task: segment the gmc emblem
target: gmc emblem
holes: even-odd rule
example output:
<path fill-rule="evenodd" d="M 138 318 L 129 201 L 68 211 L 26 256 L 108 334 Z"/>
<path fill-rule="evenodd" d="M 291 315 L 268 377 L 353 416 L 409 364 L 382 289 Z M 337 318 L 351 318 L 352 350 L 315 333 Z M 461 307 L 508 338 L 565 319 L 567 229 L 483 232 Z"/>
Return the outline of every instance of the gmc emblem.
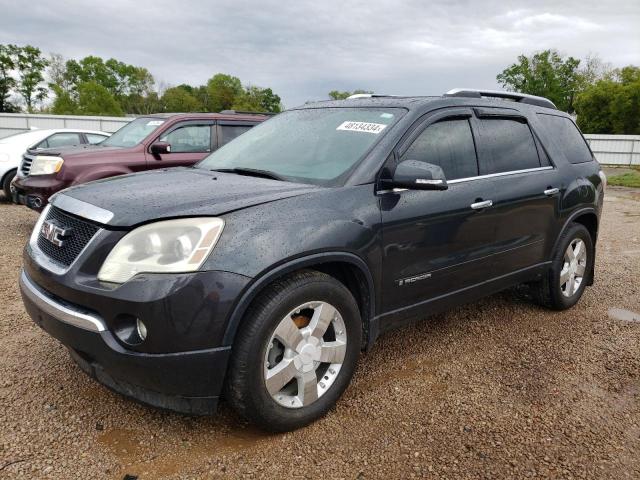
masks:
<path fill-rule="evenodd" d="M 62 247 L 65 241 L 64 241 L 63 237 L 69 236 L 71 232 L 71 229 L 67 229 L 59 226 L 49 221 L 45 221 L 41 228 L 41 235 L 50 242 L 58 247 Z"/>

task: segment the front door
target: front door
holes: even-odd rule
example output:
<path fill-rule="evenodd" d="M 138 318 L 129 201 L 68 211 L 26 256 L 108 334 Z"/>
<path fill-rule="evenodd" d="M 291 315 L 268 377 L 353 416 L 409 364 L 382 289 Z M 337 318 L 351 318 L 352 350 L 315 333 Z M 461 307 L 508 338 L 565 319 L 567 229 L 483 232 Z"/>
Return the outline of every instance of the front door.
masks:
<path fill-rule="evenodd" d="M 166 131 L 160 134 L 158 141 L 167 142 L 171 145 L 171 151 L 165 154 L 157 155 L 147 152 L 147 163 L 149 168 L 162 168 L 182 166 L 190 166 L 206 157 L 213 151 L 215 144 L 214 122 L 210 121 L 189 121 L 179 123 L 171 127 Z"/>
<path fill-rule="evenodd" d="M 399 148 L 395 157 L 397 161 L 418 160 L 441 166 L 448 181 L 453 181 L 446 191 L 396 191 L 378 192 L 382 217 L 383 267 L 383 313 L 404 312 L 404 316 L 427 314 L 422 308 L 424 302 L 471 286 L 486 280 L 491 276 L 492 255 L 498 250 L 495 241 L 495 219 L 490 208 L 484 207 L 484 202 L 494 194 L 491 182 L 471 181 L 479 175 L 474 138 L 471 127 L 472 112 L 467 109 L 453 109 L 425 120 Z"/>

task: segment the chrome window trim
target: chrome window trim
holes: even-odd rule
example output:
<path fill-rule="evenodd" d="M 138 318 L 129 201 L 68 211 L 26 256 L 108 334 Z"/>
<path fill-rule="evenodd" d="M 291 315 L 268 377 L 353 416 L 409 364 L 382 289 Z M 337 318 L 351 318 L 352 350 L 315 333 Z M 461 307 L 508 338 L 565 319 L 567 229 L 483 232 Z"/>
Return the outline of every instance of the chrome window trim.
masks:
<path fill-rule="evenodd" d="M 544 167 L 539 167 L 512 171 L 502 172 L 463 178 L 451 180 L 447 180 L 447 184 L 451 184 L 460 183 L 477 180 L 496 177 L 507 176 L 532 172 L 550 170 L 554 168 L 553 166 L 546 166 Z"/>
<path fill-rule="evenodd" d="M 49 296 L 32 282 L 23 270 L 20 277 L 20 286 L 22 293 L 40 309 L 60 321 L 89 331 L 100 332 L 107 330 L 105 323 L 98 316 L 77 310 L 69 306 L 64 305 Z"/>
<path fill-rule="evenodd" d="M 472 177 L 468 177 L 457 179 L 447 181 L 447 184 L 454 184 L 496 177 L 506 176 L 541 171 L 552 170 L 555 168 L 552 166 L 547 166 L 543 167 L 538 167 L 534 168 L 503 172 L 496 173 L 476 176 Z M 376 193 L 379 194 L 392 193 L 397 193 L 409 190 L 405 188 L 393 188 L 395 189 L 378 190 Z"/>
<path fill-rule="evenodd" d="M 105 209 L 77 199 L 64 194 L 57 194 L 51 199 L 50 203 L 64 211 L 95 222 L 103 224 L 107 224 L 114 218 L 114 213 Z"/>

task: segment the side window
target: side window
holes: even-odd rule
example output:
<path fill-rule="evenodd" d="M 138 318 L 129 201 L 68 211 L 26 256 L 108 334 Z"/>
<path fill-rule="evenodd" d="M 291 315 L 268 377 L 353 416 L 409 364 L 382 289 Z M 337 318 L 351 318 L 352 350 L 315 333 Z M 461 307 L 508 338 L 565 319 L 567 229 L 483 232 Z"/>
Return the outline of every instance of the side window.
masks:
<path fill-rule="evenodd" d="M 97 144 L 101 142 L 107 138 L 106 136 L 97 134 L 87 133 L 85 135 L 89 144 Z"/>
<path fill-rule="evenodd" d="M 219 145 L 220 147 L 252 128 L 252 126 L 246 125 L 222 125 L 218 128 L 221 133 L 219 140 Z"/>
<path fill-rule="evenodd" d="M 552 115 L 542 114 L 538 114 L 538 117 L 545 129 L 548 136 L 552 138 L 557 146 L 563 153 L 570 163 L 575 164 L 589 162 L 594 159 L 584 139 L 576 126 L 569 118 Z"/>
<path fill-rule="evenodd" d="M 497 119 L 478 119 L 479 129 L 478 148 L 480 172 L 481 175 L 536 168 L 541 166 L 533 136 L 527 122 L 513 119 Z"/>
<path fill-rule="evenodd" d="M 171 153 L 177 153 L 200 152 L 207 152 L 211 151 L 211 125 L 185 125 L 174 130 L 159 139 L 171 144 Z"/>
<path fill-rule="evenodd" d="M 82 143 L 79 133 L 57 133 L 50 136 L 47 140 L 47 144 L 49 148 L 53 148 L 65 146 L 79 145 Z"/>
<path fill-rule="evenodd" d="M 444 120 L 443 121 L 430 125 L 416 138 L 400 160 L 416 160 L 438 165 L 443 169 L 447 180 L 471 177 L 479 175 L 473 137 L 468 119 Z"/>

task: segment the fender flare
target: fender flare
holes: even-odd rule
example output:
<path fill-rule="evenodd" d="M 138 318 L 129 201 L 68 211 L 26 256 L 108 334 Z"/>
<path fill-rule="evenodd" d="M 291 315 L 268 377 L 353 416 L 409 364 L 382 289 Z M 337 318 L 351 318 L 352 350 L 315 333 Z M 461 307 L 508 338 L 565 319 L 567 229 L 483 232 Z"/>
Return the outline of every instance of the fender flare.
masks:
<path fill-rule="evenodd" d="M 359 269 L 366 279 L 370 301 L 369 306 L 368 318 L 362 320 L 368 323 L 368 336 L 365 340 L 368 348 L 376 338 L 378 330 L 375 315 L 375 289 L 372 275 L 366 263 L 357 255 L 346 252 L 325 252 L 303 256 L 289 260 L 270 269 L 254 278 L 235 305 L 227 323 L 222 344 L 226 346 L 232 345 L 247 308 L 262 290 L 276 279 L 296 270 L 324 263 L 335 262 L 349 263 Z"/>
<path fill-rule="evenodd" d="M 555 252 L 559 241 L 562 235 L 566 230 L 571 222 L 577 217 L 586 213 L 593 213 L 597 218 L 599 223 L 598 213 L 596 209 L 592 207 L 585 207 L 587 208 L 582 208 L 574 212 L 566 219 L 555 240 L 554 243 L 551 255 L 553 256 L 553 252 Z M 595 238 L 594 240 L 594 248 L 595 246 Z"/>
<path fill-rule="evenodd" d="M 554 243 L 553 248 L 551 251 L 551 258 L 553 258 L 554 253 L 558 246 L 560 239 L 568 227 L 570 223 L 572 223 L 574 219 L 581 215 L 588 213 L 595 214 L 597 221 L 599 227 L 600 218 L 596 209 L 592 207 L 585 207 L 587 208 L 582 208 L 572 213 L 567 219 L 563 225 Z M 590 273 L 589 280 L 587 285 L 593 285 L 595 274 L 595 262 L 594 260 Z M 596 253 L 596 237 L 593 240 L 593 245 L 594 257 Z"/>

